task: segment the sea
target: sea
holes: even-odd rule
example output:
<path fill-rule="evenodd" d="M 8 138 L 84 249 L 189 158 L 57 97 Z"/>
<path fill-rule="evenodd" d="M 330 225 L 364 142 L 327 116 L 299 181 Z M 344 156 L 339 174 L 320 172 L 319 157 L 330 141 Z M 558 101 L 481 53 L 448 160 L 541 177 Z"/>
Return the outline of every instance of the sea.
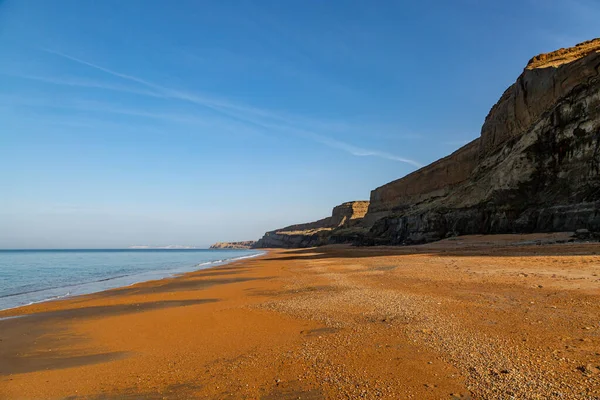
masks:
<path fill-rule="evenodd" d="M 263 254 L 259 251 L 249 250 L 194 249 L 111 249 L 109 250 L 0 250 L 0 310 L 56 299 L 97 292 L 113 288 L 131 285 L 140 282 L 159 279 L 197 270 L 208 268 L 235 260 L 252 257 Z"/>

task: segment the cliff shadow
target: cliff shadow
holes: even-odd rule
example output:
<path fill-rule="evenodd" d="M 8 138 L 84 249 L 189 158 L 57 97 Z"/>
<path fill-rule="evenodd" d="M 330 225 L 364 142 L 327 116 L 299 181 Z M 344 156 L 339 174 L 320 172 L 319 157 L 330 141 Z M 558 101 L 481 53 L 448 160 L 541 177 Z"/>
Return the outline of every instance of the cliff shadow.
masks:
<path fill-rule="evenodd" d="M 532 243 L 528 241 L 506 244 L 481 243 L 477 244 L 453 244 L 446 240 L 427 244 L 406 246 L 389 246 L 355 247 L 347 245 L 332 245 L 314 248 L 290 250 L 280 255 L 264 258 L 267 261 L 282 261 L 357 258 L 364 258 L 431 254 L 442 257 L 532 257 L 551 256 L 555 257 L 583 255 L 581 256 L 600 255 L 600 242 L 566 242 L 544 243 Z"/>
<path fill-rule="evenodd" d="M 68 328 L 68 323 L 84 319 L 88 319 L 121 315 L 175 307 L 181 307 L 211 303 L 219 301 L 218 299 L 199 299 L 195 300 L 180 300 L 84 307 L 44 312 L 0 319 L 0 377 L 14 374 L 48 370 L 61 369 L 107 362 L 127 357 L 129 353 L 120 351 L 110 352 L 99 352 L 82 349 L 77 350 L 71 349 L 73 345 L 85 345 L 87 338 L 69 333 Z M 65 342 L 71 347 L 65 348 Z"/>

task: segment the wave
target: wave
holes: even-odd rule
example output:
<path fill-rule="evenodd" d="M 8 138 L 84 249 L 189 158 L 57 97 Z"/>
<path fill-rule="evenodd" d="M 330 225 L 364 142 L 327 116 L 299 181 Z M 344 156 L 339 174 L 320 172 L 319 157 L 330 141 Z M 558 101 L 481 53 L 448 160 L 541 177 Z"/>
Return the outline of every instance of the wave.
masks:
<path fill-rule="evenodd" d="M 66 298 L 72 295 L 71 291 L 66 293 L 66 294 L 61 295 L 57 295 L 48 297 L 41 300 L 33 301 L 27 302 L 29 303 L 20 304 L 13 306 L 5 308 L 1 308 L 0 311 L 3 311 L 17 308 L 22 307 L 24 307 L 45 302 L 58 300 L 64 298 Z M 2 320 L 17 318 L 24 316 L 22 315 L 15 315 L 17 316 L 12 316 L 0 318 L 0 322 Z"/>
<path fill-rule="evenodd" d="M 217 260 L 214 260 L 201 263 L 200 263 L 195 266 L 200 266 L 213 265 L 227 262 L 231 262 L 244 259 L 253 258 L 265 254 L 265 252 L 261 252 L 259 253 L 250 255 L 235 257 Z"/>
<path fill-rule="evenodd" d="M 23 295 L 29 294 L 51 290 L 66 288 L 73 287 L 77 287 L 83 285 L 97 283 L 134 275 L 136 274 L 130 274 L 128 275 L 122 275 L 111 277 L 104 278 L 96 280 L 87 281 L 78 283 L 47 287 L 40 289 L 38 289 L 8 294 L 4 295 L 0 295 L 0 298 L 5 298 Z"/>

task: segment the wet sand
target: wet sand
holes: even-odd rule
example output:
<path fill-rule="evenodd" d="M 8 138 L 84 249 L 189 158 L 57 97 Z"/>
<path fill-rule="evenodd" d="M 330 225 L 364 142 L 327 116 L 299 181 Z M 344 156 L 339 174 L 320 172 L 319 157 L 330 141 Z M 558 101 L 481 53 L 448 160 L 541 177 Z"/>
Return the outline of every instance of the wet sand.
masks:
<path fill-rule="evenodd" d="M 548 243 L 567 240 L 566 234 L 551 235 L 508 235 L 461 237 L 423 246 L 359 248 L 339 246 L 297 250 L 271 250 L 267 255 L 177 277 L 54 302 L 49 302 L 0 312 L 0 324 L 0 399 L 30 398 L 109 399 L 116 398 L 305 399 L 369 398 L 460 399 L 533 398 L 600 399 L 600 243 Z"/>

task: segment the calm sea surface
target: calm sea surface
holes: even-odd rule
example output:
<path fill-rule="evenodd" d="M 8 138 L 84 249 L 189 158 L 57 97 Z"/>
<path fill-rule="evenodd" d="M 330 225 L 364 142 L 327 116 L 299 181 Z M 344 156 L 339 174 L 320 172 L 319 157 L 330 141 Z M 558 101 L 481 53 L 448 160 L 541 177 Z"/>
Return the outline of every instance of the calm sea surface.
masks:
<path fill-rule="evenodd" d="M 37 302 L 70 296 L 91 293 L 144 281 L 159 279 L 177 274 L 211 267 L 232 260 L 261 254 L 261 252 L 248 250 L 185 250 L 139 249 L 134 250 L 0 250 L 0 309 L 10 308 Z"/>

